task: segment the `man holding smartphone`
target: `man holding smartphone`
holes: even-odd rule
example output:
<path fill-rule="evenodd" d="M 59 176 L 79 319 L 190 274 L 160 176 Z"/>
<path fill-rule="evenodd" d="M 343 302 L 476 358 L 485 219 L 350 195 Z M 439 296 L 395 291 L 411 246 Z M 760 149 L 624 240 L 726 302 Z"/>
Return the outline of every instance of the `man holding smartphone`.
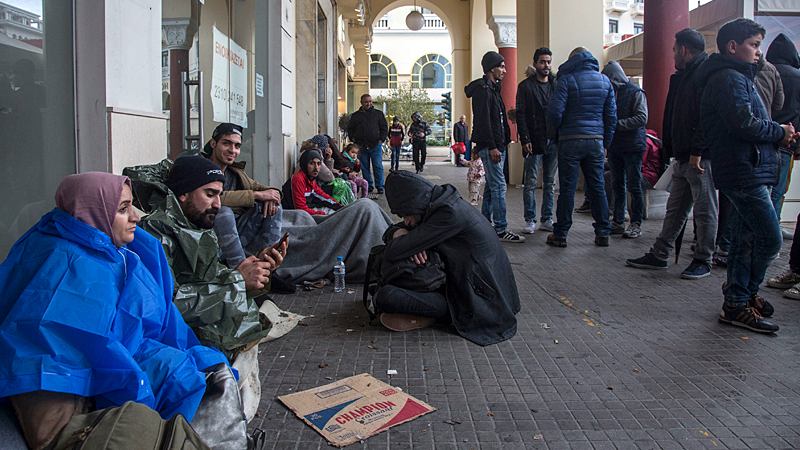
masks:
<path fill-rule="evenodd" d="M 214 131 L 211 139 L 204 149 L 204 156 L 219 166 L 225 178 L 220 196 L 221 206 L 215 220 L 214 229 L 219 240 L 220 258 L 229 268 L 236 268 L 249 256 L 257 255 L 261 251 L 279 241 L 281 234 L 282 213 L 280 189 L 263 185 L 250 178 L 245 172 L 245 161 L 236 162 L 242 146 L 242 127 L 232 123 L 221 123 Z M 294 285 L 274 275 L 271 280 L 271 291 L 277 293 L 293 293 L 296 289 Z"/>

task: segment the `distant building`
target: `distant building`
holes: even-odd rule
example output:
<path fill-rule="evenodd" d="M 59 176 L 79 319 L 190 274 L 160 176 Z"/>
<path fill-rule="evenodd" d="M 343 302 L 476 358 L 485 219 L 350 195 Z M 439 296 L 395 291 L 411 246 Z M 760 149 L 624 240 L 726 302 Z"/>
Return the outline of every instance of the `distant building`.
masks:
<path fill-rule="evenodd" d="M 31 45 L 42 48 L 42 40 L 43 36 L 42 23 L 40 16 L 34 13 L 0 2 L 0 33 L 12 38 L 23 41 Z"/>

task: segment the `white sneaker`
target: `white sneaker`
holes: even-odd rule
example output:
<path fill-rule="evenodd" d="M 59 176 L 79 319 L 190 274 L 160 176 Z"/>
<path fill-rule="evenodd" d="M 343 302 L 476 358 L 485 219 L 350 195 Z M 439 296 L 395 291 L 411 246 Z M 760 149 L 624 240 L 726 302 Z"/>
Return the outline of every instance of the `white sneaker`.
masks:
<path fill-rule="evenodd" d="M 531 220 L 526 222 L 526 226 L 523 230 L 523 233 L 529 234 L 533 234 L 535 232 L 536 228 L 536 221 Z"/>
<path fill-rule="evenodd" d="M 553 227 L 554 223 L 552 219 L 546 219 L 540 224 L 539 225 L 538 229 L 546 231 L 553 231 Z"/>

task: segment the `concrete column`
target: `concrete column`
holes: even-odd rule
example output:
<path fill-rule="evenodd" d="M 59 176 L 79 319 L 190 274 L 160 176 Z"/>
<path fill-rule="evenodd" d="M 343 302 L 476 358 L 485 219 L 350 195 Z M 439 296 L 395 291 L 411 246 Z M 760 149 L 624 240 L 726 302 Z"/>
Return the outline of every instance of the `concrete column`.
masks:
<path fill-rule="evenodd" d="M 503 16 L 495 15 L 489 19 L 488 24 L 494 34 L 495 42 L 499 52 L 505 59 L 505 64 L 507 71 L 502 82 L 501 93 L 507 111 L 515 107 L 517 84 L 517 39 L 516 16 Z M 510 123 L 511 129 L 511 140 L 517 141 L 516 128 L 516 124 Z"/>
<path fill-rule="evenodd" d="M 672 55 L 672 48 L 674 41 L 674 35 L 679 31 L 690 26 L 688 5 L 685 0 L 662 0 L 647 3 L 645 10 L 645 22 L 647 26 L 643 41 L 643 87 L 647 94 L 648 110 L 648 122 L 647 127 L 656 130 L 661 135 L 664 109 L 669 86 L 669 77 L 675 70 Z"/>
<path fill-rule="evenodd" d="M 182 93 L 183 85 L 182 74 L 189 71 L 189 51 L 192 46 L 194 36 L 197 30 L 197 22 L 187 18 L 185 19 L 164 19 L 162 24 L 169 53 L 170 85 L 170 95 L 169 108 L 170 112 L 169 123 L 170 127 L 169 131 L 170 157 L 173 161 L 184 149 L 183 123 L 184 111 L 182 103 Z"/>

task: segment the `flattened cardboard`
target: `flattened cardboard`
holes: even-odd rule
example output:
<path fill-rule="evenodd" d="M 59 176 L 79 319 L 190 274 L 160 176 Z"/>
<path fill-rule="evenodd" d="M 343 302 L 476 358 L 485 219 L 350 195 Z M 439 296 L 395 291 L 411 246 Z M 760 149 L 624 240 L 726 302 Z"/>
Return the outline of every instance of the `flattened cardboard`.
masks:
<path fill-rule="evenodd" d="M 362 440 L 379 433 L 393 426 L 407 422 L 437 409 L 365 373 L 316 388 L 279 397 L 280 401 L 293 411 L 300 418 L 326 438 L 331 445 L 342 447 Z"/>

